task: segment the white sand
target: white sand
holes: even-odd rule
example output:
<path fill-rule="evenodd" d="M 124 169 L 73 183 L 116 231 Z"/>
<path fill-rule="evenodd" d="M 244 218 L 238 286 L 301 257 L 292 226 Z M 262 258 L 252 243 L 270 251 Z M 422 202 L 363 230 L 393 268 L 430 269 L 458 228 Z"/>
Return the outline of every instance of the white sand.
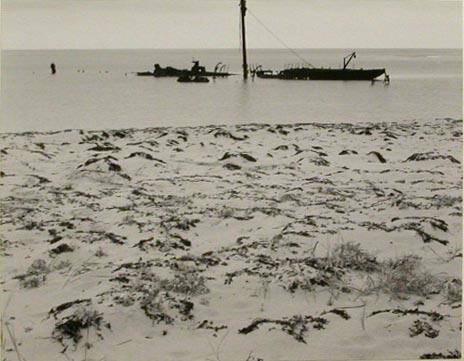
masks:
<path fill-rule="evenodd" d="M 4 352 L 5 360 L 35 360 L 272 360 L 417 358 L 426 353 L 461 350 L 461 302 L 450 300 L 448 289 L 460 291 L 462 256 L 462 121 L 443 119 L 421 123 L 410 121 L 404 123 L 351 125 L 309 124 L 278 126 L 258 125 L 89 132 L 74 131 L 1 135 L 1 177 L 3 266 Z M 431 273 L 431 282 L 439 280 L 441 285 L 434 294 L 394 294 L 379 286 L 378 271 L 362 271 L 347 265 L 338 268 L 327 258 L 338 245 L 350 242 L 359 243 L 361 249 L 375 256 L 377 264 L 411 254 L 421 258 L 421 274 Z M 102 314 L 101 329 L 82 329 L 82 338 L 75 344 L 66 338 L 61 345 L 53 328 L 78 309 L 93 309 Z M 172 316 L 172 324 L 149 319 L 141 307 L 148 302 L 151 312 Z M 172 279 L 177 275 L 200 295 L 172 288 Z M 90 299 L 52 315 L 48 314 L 52 308 L 77 299 Z M 34 275 L 29 267 L 36 260 L 43 259 L 50 270 Z M 278 322 L 261 324 L 246 334 L 237 332 L 259 318 Z M 414 323 L 431 326 L 438 334 L 424 332 L 411 336 Z M 299 315 L 310 316 L 290 330 L 284 321 Z M 68 244 L 74 251 L 53 255 L 48 252 L 61 244 Z M 429 314 L 401 313 L 394 310 L 417 310 L 443 315 L 437 320 Z M 310 279 L 331 281 L 304 289 L 300 286 Z M 406 160 L 415 153 L 428 153 L 423 160 Z M 39 280 L 38 287 L 22 287 L 34 277 Z M 324 311 L 345 310 L 350 319 Z M 383 163 L 372 152 L 379 152 L 387 161 Z M 306 327 L 301 340 L 293 336 Z M 193 309 L 179 312 L 190 301 Z M 150 293 L 156 296 L 151 303 L 146 300 Z M 315 260 L 327 268 L 319 270 Z M 106 254 L 95 255 L 100 248 Z"/>

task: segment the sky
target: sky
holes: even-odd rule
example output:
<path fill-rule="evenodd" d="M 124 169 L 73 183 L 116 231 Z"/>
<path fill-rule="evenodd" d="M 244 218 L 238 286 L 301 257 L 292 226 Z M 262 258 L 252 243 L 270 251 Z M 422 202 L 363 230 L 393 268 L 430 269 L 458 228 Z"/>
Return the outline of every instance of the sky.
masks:
<path fill-rule="evenodd" d="M 239 48 L 239 0 L 1 0 L 1 31 L 2 49 L 122 49 L 163 48 Z M 462 48 L 462 0 L 248 0 L 247 34 L 249 48 L 279 48 L 283 46 L 256 19 L 263 23 L 290 47 L 295 48 Z"/>

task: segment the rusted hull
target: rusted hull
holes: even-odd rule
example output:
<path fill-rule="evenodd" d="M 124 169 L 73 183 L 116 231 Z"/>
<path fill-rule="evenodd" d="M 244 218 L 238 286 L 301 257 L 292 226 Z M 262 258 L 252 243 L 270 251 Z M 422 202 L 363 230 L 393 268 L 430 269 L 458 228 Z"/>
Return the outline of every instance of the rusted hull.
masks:
<path fill-rule="evenodd" d="M 354 81 L 372 80 L 380 76 L 385 73 L 385 69 L 342 69 L 308 68 L 296 68 L 292 69 L 288 69 L 281 71 L 277 74 L 272 74 L 261 72 L 257 72 L 257 77 L 265 79 L 301 80 L 331 80 Z"/>

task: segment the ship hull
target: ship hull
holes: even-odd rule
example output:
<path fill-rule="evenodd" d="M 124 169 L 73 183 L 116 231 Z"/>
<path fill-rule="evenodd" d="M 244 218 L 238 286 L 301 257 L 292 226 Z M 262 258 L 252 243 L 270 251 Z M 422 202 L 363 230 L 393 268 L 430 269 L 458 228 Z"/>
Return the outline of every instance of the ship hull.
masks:
<path fill-rule="evenodd" d="M 385 69 L 347 69 L 313 68 L 296 68 L 294 69 L 287 69 L 280 72 L 277 78 L 288 80 L 334 80 L 353 81 L 372 80 L 380 76 L 385 73 Z"/>

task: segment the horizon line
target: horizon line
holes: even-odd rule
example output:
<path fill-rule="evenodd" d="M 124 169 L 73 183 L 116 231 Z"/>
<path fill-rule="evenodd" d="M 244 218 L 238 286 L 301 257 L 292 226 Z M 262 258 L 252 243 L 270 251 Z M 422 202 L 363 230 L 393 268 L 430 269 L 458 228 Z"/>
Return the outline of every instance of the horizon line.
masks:
<path fill-rule="evenodd" d="M 1 48 L 1 51 L 57 51 L 64 50 L 83 51 L 88 50 L 92 51 L 99 50 L 171 50 L 232 50 L 241 51 L 241 49 L 228 47 L 220 48 L 179 48 L 150 48 L 145 48 Z M 297 47 L 291 49 L 298 50 L 369 50 L 459 50 L 463 51 L 463 47 L 322 47 Z M 246 50 L 281 50 L 285 51 L 288 50 L 284 48 L 260 47 L 258 48 L 249 48 Z"/>

